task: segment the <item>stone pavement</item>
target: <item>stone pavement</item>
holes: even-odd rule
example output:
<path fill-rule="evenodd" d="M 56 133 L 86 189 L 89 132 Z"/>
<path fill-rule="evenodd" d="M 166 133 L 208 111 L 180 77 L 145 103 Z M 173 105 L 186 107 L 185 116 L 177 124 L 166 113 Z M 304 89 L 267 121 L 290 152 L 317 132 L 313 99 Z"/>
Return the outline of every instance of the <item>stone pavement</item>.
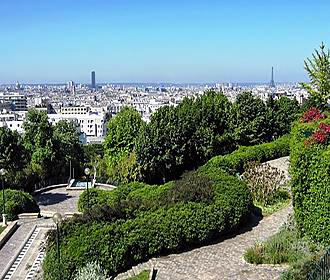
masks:
<path fill-rule="evenodd" d="M 151 269 L 153 266 L 157 271 L 156 280 L 193 280 L 197 279 L 202 280 L 258 280 L 280 279 L 280 273 L 286 269 L 286 266 L 272 265 L 259 265 L 257 266 L 246 263 L 243 258 L 244 252 L 258 241 L 262 241 L 279 231 L 280 227 L 287 221 L 288 214 L 292 213 L 292 207 L 290 206 L 274 214 L 265 218 L 252 228 L 247 228 L 243 229 L 235 236 L 229 237 L 225 240 L 213 245 L 206 246 L 178 254 L 172 254 L 164 257 L 154 258 L 147 262 L 134 267 L 128 272 L 119 275 L 114 279 L 126 279 L 127 277 L 135 275 L 144 270 Z"/>
<path fill-rule="evenodd" d="M 64 187 L 43 192 L 39 194 L 34 197 L 37 202 L 39 206 L 41 211 L 59 212 L 62 214 L 69 212 L 73 213 L 78 211 L 77 205 L 79 196 L 83 191 L 72 190 L 68 190 Z"/>

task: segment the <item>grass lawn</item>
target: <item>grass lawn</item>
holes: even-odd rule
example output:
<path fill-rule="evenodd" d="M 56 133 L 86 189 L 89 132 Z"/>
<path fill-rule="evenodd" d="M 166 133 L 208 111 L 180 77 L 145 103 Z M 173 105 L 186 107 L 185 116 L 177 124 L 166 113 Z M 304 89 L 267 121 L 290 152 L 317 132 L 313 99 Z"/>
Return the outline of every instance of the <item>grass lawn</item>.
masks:
<path fill-rule="evenodd" d="M 4 230 L 5 228 L 1 226 L 0 227 L 0 235 Z"/>
<path fill-rule="evenodd" d="M 148 270 L 142 272 L 138 275 L 134 276 L 128 279 L 131 280 L 148 280 L 150 271 Z"/>

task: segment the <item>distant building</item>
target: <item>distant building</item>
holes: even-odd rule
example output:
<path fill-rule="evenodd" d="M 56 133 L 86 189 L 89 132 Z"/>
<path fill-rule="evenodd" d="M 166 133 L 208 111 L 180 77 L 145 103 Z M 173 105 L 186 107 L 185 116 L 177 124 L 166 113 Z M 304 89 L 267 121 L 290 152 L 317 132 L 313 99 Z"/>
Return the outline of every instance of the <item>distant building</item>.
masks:
<path fill-rule="evenodd" d="M 95 89 L 96 87 L 96 80 L 95 71 L 92 71 L 91 74 L 91 88 Z"/>
<path fill-rule="evenodd" d="M 0 103 L 5 103 L 10 104 L 10 106 L 12 111 L 27 111 L 27 99 L 25 95 L 15 93 L 9 94 L 0 93 Z"/>

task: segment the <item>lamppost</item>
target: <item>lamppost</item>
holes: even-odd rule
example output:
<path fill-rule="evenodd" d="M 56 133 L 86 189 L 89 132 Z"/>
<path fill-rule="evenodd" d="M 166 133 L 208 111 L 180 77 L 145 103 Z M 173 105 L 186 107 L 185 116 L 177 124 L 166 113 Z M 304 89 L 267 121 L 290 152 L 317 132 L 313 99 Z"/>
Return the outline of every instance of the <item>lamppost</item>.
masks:
<path fill-rule="evenodd" d="M 4 181 L 5 169 L 1 168 L 3 169 L 0 169 L 0 173 L 2 184 L 2 195 L 3 209 L 2 213 L 3 223 L 4 228 L 7 224 L 6 217 L 6 209 L 5 205 L 6 201 L 5 196 L 5 190 Z"/>
<path fill-rule="evenodd" d="M 63 219 L 61 214 L 59 213 L 55 213 L 52 218 L 53 218 L 53 220 L 56 225 L 56 230 L 57 234 L 56 235 L 57 251 L 57 257 L 59 268 L 60 266 L 60 261 L 61 263 L 60 256 L 60 235 L 59 226 Z"/>
<path fill-rule="evenodd" d="M 85 172 L 87 180 L 86 184 L 87 192 L 87 205 L 88 213 L 90 212 L 90 208 L 89 197 L 89 189 L 88 184 L 89 186 L 89 180 L 90 170 L 87 166 L 85 169 Z"/>

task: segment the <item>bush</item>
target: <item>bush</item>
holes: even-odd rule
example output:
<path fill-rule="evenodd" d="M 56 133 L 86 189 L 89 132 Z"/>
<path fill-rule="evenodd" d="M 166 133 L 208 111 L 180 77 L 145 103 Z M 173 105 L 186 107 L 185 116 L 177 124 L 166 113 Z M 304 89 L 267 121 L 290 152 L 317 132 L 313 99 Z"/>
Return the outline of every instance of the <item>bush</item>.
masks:
<path fill-rule="evenodd" d="M 91 220 L 87 222 L 78 217 L 63 223 L 61 228 L 62 236 L 61 251 L 63 270 L 62 279 L 70 279 L 76 269 L 86 265 L 86 260 L 98 261 L 112 276 L 152 256 L 166 253 L 175 252 L 197 245 L 205 244 L 237 228 L 249 213 L 252 205 L 252 198 L 244 182 L 221 171 L 209 170 L 208 174 L 204 173 L 196 178 L 203 178 L 207 177 L 206 182 L 211 181 L 215 199 L 208 202 L 189 202 L 183 201 L 172 204 L 156 206 L 149 211 L 147 207 L 135 212 L 132 218 L 122 218 L 111 221 Z M 136 198 L 141 202 L 148 200 L 147 197 L 158 197 L 163 191 L 168 194 L 172 183 L 157 187 L 145 186 L 141 188 L 137 188 L 127 195 L 123 195 L 128 202 Z M 57 265 L 54 234 L 50 234 L 47 256 L 44 263 L 45 279 L 56 279 L 51 275 L 51 271 L 55 270 Z M 119 196 L 120 189 L 117 194 L 111 196 Z M 137 207 L 147 204 L 140 203 Z"/>
<path fill-rule="evenodd" d="M 7 189 L 5 191 L 5 198 L 6 202 L 5 205 L 7 217 L 8 220 L 12 220 L 17 219 L 19 214 L 24 213 L 35 213 L 40 211 L 39 207 L 36 202 L 31 195 L 22 191 Z M 3 213 L 2 202 L 1 204 L 0 211 L 0 215 L 4 214 Z M 3 196 L 1 191 L 0 195 L 0 199 L 1 203 L 3 200 Z"/>
<path fill-rule="evenodd" d="M 291 136 L 287 135 L 280 138 L 273 142 L 247 147 L 242 146 L 236 151 L 230 154 L 222 156 L 217 156 L 213 158 L 200 168 L 201 171 L 206 170 L 209 168 L 219 168 L 224 170 L 233 175 L 240 174 L 244 173 L 244 166 L 247 162 L 254 161 L 264 162 L 270 160 L 286 156 L 288 156 L 290 151 L 290 137 Z"/>
<path fill-rule="evenodd" d="M 193 202 L 201 202 L 210 203 L 214 198 L 214 191 L 211 179 L 207 176 L 203 174 L 195 172 L 189 172 L 184 174 L 180 180 L 175 181 L 170 189 L 168 194 L 168 198 L 169 202 L 179 202 L 183 201 L 188 202 L 188 201 Z"/>
<path fill-rule="evenodd" d="M 242 175 L 243 178 L 247 183 L 252 194 L 254 201 L 262 206 L 266 206 L 274 203 L 277 196 L 285 178 L 283 170 L 281 171 L 274 167 L 271 167 L 268 163 L 261 164 L 258 162 L 251 162 L 247 164 L 247 169 Z"/>
<path fill-rule="evenodd" d="M 293 204 L 298 226 L 301 232 L 311 237 L 314 241 L 322 243 L 326 245 L 330 245 L 330 194 L 329 190 L 330 174 L 330 144 L 329 140 L 325 141 L 316 141 L 314 137 L 315 133 L 320 129 L 322 123 L 326 124 L 322 126 L 328 127 L 330 123 L 330 119 L 328 115 L 327 118 L 319 121 L 307 123 L 296 123 L 293 129 L 292 134 L 290 159 L 291 163 L 290 172 L 292 179 Z"/>

